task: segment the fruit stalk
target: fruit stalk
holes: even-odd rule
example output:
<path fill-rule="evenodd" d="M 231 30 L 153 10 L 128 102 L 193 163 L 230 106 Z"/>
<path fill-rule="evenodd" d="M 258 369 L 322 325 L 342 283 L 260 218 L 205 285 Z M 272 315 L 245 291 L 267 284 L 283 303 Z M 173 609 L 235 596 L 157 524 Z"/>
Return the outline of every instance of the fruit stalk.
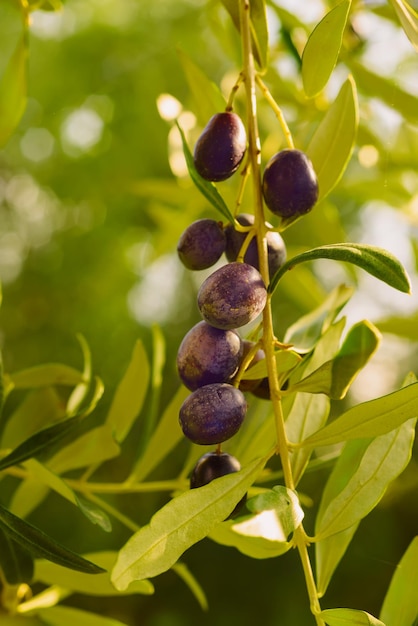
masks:
<path fill-rule="evenodd" d="M 245 88 L 247 109 L 247 126 L 249 159 L 253 181 L 255 226 L 259 255 L 260 272 L 266 285 L 269 283 L 268 254 L 267 247 L 262 188 L 261 169 L 261 154 L 257 118 L 256 85 L 256 73 L 251 42 L 250 15 L 250 0 L 240 0 L 240 18 Z M 287 488 L 294 490 L 295 486 L 292 470 L 282 408 L 281 395 L 278 379 L 275 355 L 275 338 L 272 315 L 271 296 L 269 294 L 263 313 L 263 348 L 265 352 L 271 398 L 276 426 L 277 444 L 276 449 L 281 458 L 285 484 Z M 319 614 L 321 610 L 318 599 L 318 595 L 307 548 L 306 535 L 302 524 L 295 530 L 294 541 L 298 549 L 301 560 L 310 601 L 311 610 L 316 620 L 317 626 L 326 626 Z"/>

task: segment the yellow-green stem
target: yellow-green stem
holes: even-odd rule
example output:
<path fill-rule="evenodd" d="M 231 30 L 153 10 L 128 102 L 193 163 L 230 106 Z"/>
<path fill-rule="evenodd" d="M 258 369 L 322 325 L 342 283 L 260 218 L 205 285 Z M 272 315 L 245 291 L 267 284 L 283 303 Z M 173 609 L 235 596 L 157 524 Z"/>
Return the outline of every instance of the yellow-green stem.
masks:
<path fill-rule="evenodd" d="M 266 285 L 269 281 L 269 273 L 266 234 L 267 230 L 265 225 L 261 175 L 261 158 L 260 143 L 258 131 L 256 93 L 256 74 L 251 44 L 250 13 L 250 0 L 240 0 L 240 19 L 244 69 L 243 73 L 246 93 L 249 155 L 253 180 L 255 225 L 259 255 L 260 272 Z M 277 441 L 276 450 L 281 456 L 284 479 L 286 487 L 293 490 L 295 486 L 293 476 L 282 408 L 281 393 L 278 380 L 276 362 L 274 351 L 276 340 L 274 333 L 271 300 L 269 296 L 263 314 L 263 347 L 265 352 L 271 398 L 276 426 Z M 318 626 L 326 626 L 319 614 L 320 608 L 316 586 L 309 557 L 306 534 L 301 524 L 295 532 L 294 537 L 295 544 L 298 549 L 301 560 L 310 601 L 311 610 Z"/>

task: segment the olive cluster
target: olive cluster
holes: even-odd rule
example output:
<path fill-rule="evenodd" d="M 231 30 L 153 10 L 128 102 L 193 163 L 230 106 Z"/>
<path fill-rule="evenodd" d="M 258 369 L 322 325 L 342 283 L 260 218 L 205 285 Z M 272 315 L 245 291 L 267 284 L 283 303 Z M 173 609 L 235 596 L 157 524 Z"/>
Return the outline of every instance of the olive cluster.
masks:
<path fill-rule="evenodd" d="M 212 267 L 224 254 L 228 262 L 208 276 L 198 291 L 197 302 L 202 318 L 186 335 L 179 346 L 177 357 L 177 369 L 182 382 L 191 392 L 180 408 L 179 421 L 184 434 L 195 444 L 217 446 L 216 451 L 202 455 L 193 470 L 190 483 L 192 488 L 201 486 L 220 476 L 240 470 L 238 460 L 220 450 L 220 444 L 235 435 L 243 423 L 247 410 L 247 403 L 243 392 L 249 392 L 263 398 L 269 398 L 268 380 L 245 380 L 234 386 L 234 378 L 244 358 L 255 349 L 253 342 L 242 339 L 238 330 L 257 318 L 264 308 L 267 300 L 267 289 L 259 270 L 259 251 L 256 237 L 246 242 L 248 232 L 254 224 L 254 217 L 248 213 L 236 217 L 238 223 L 245 228 L 238 230 L 231 224 L 226 225 L 212 219 L 201 219 L 194 222 L 182 233 L 177 246 L 178 255 L 185 267 L 191 270 L 202 270 Z M 265 168 L 263 179 L 263 193 L 266 204 L 273 213 L 285 218 L 299 216 L 309 211 L 317 200 L 318 186 L 312 165 L 304 153 L 297 150 L 282 150 L 273 157 Z M 228 111 L 213 115 L 197 141 L 194 152 L 194 165 L 201 177 L 212 182 L 225 181 L 237 171 L 244 157 L 247 145 L 246 130 L 239 116 L 232 112 Z M 286 247 L 278 231 L 268 230 L 266 236 L 269 276 L 273 275 L 286 261 Z M 261 348 L 253 356 L 250 366 L 265 357 Z M 241 253 L 244 243 L 248 244 L 242 258 Z"/>

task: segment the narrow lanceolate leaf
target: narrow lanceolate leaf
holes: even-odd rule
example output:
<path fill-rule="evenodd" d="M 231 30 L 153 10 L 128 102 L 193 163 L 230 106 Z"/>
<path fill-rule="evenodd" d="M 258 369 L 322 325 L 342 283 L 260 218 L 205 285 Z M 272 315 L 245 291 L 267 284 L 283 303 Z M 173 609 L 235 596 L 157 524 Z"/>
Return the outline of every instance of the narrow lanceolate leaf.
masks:
<path fill-rule="evenodd" d="M 293 345 L 300 351 L 304 351 L 309 352 L 315 345 L 323 333 L 329 326 L 354 293 L 354 289 L 345 285 L 338 285 L 328 296 L 321 304 L 321 305 L 299 319 L 292 325 L 288 327 L 284 339 L 284 343 L 289 343 Z"/>
<path fill-rule="evenodd" d="M 76 429 L 80 423 L 96 406 L 103 392 L 103 386 L 100 379 L 96 379 L 96 383 L 92 397 L 86 406 L 81 409 L 79 414 L 69 418 L 37 432 L 24 441 L 19 445 L 9 454 L 0 461 L 0 471 L 51 450 L 60 441 L 66 437 Z"/>
<path fill-rule="evenodd" d="M 115 564 L 117 556 L 117 552 L 106 551 L 85 555 L 87 559 L 92 560 L 106 570 L 103 573 L 91 576 L 82 572 L 75 571 L 43 559 L 36 560 L 35 567 L 34 580 L 45 585 L 55 585 L 76 592 L 96 596 L 114 596 L 120 594 L 111 583 L 109 573 Z M 133 582 L 126 591 L 125 594 L 133 594 L 137 593 L 149 595 L 153 593 L 154 589 L 152 583 L 147 580 Z"/>
<path fill-rule="evenodd" d="M 354 81 L 350 76 L 342 86 L 336 99 L 328 110 L 316 131 L 306 151 L 312 162 L 318 178 L 319 190 L 319 200 L 323 199 L 336 185 L 342 177 L 351 155 L 354 147 L 358 124 L 358 110 L 357 95 Z"/>
<path fill-rule="evenodd" d="M 46 451 L 54 446 L 55 444 L 68 435 L 80 424 L 82 416 L 75 416 L 75 417 L 65 420 L 39 431 L 27 439 L 18 446 L 9 454 L 0 461 L 0 471 L 17 464 L 21 463 Z"/>
<path fill-rule="evenodd" d="M 20 389 L 59 385 L 70 386 L 74 386 L 83 381 L 83 374 L 74 368 L 64 364 L 54 363 L 48 363 L 48 364 L 32 367 L 9 375 L 9 379 L 14 388 Z"/>
<path fill-rule="evenodd" d="M 69 626 L 69 624 L 77 624 L 77 626 L 126 626 L 126 624 L 116 619 L 99 614 L 67 606 L 52 606 L 52 607 L 38 610 L 37 613 L 42 619 L 42 623 L 48 626 Z"/>
<path fill-rule="evenodd" d="M 368 612 L 352 609 L 337 608 L 339 609 L 328 609 L 321 612 L 320 615 L 328 626 L 386 626 L 384 623 L 368 613 Z"/>
<path fill-rule="evenodd" d="M 147 391 L 150 377 L 150 369 L 147 354 L 141 341 L 137 341 L 132 354 L 131 360 L 125 373 L 117 388 L 110 407 L 106 422 L 112 426 L 114 436 L 117 442 L 121 443 L 125 438 L 129 432 L 136 418 L 139 414 L 143 405 Z"/>
<path fill-rule="evenodd" d="M 11 513 L 7 509 L 0 505 L 0 529 L 23 548 L 27 550 L 35 556 L 47 559 L 63 566 L 90 574 L 95 574 L 103 572 L 103 568 L 100 567 L 69 550 L 39 529 Z"/>
<path fill-rule="evenodd" d="M 148 442 L 144 451 L 135 466 L 127 482 L 141 481 L 152 471 L 180 441 L 183 437 L 178 421 L 179 410 L 184 400 L 190 392 L 182 385 L 176 393 L 165 410 L 153 434 Z"/>
<path fill-rule="evenodd" d="M 205 126 L 210 118 L 215 114 L 226 109 L 226 102 L 224 97 L 216 84 L 207 77 L 207 76 L 184 51 L 178 49 L 177 52 L 185 74 L 190 90 L 195 102 L 195 110 L 201 125 Z"/>
<path fill-rule="evenodd" d="M 250 5 L 250 24 L 252 43 L 253 54 L 256 61 L 260 68 L 263 69 L 267 66 L 268 52 L 269 47 L 266 8 L 265 0 L 251 0 Z M 222 3 L 230 15 L 238 31 L 240 31 L 240 20 L 239 3 L 235 0 L 222 0 Z"/>
<path fill-rule="evenodd" d="M 214 184 L 202 178 L 195 168 L 192 154 L 187 143 L 184 133 L 179 124 L 177 123 L 178 128 L 181 136 L 184 155 L 189 173 L 192 180 L 196 186 L 203 195 L 212 205 L 219 212 L 232 223 L 234 223 L 234 219 L 226 204 Z"/>
<path fill-rule="evenodd" d="M 363 244 L 351 243 L 343 243 L 339 244 L 331 244 L 312 249 L 298 255 L 288 260 L 274 275 L 269 286 L 269 291 L 273 292 L 282 276 L 289 270 L 294 268 L 297 265 L 309 261 L 313 261 L 320 258 L 327 259 L 350 263 L 357 266 L 366 271 L 373 276 L 381 280 L 390 286 L 404 293 L 410 293 L 410 282 L 405 270 L 396 257 L 386 250 L 378 247 Z"/>
<path fill-rule="evenodd" d="M 324 363 L 316 370 L 301 380 L 291 385 L 288 390 L 294 391 L 325 394 L 334 399 L 340 399 L 344 398 L 353 380 L 365 365 L 377 348 L 380 338 L 380 334 L 374 326 L 368 321 L 362 321 L 351 328 L 338 354 L 332 359 Z"/>
<path fill-rule="evenodd" d="M 392 431 L 406 421 L 418 416 L 418 384 L 416 382 L 385 396 L 363 403 L 351 408 L 334 421 L 324 427 L 303 441 L 300 445 L 314 447 L 338 443 L 354 439 L 375 437 Z"/>
<path fill-rule="evenodd" d="M 24 31 L 18 42 L 15 50 L 0 80 L 0 147 L 4 146 L 15 130 L 22 116 L 26 106 L 27 92 L 27 71 L 28 53 L 27 26 L 25 22 Z"/>
<path fill-rule="evenodd" d="M 173 499 L 155 514 L 149 524 L 133 535 L 120 551 L 118 559 L 112 573 L 112 581 L 118 589 L 124 590 L 132 581 L 155 576 L 169 569 L 187 549 L 208 535 L 214 527 L 228 516 L 247 491 L 265 464 L 266 459 L 257 459 L 239 472 L 222 477 L 201 488 L 190 490 Z"/>
<path fill-rule="evenodd" d="M 407 36 L 414 47 L 418 50 L 418 12 L 411 7 L 405 0 L 390 0 L 391 3 Z"/>
<path fill-rule="evenodd" d="M 308 97 L 312 97 L 318 94 L 325 86 L 337 62 L 342 42 L 343 35 L 347 20 L 351 4 L 351 0 L 342 0 L 320 21 L 312 32 L 305 46 L 302 57 L 302 76 L 305 93 Z"/>
<path fill-rule="evenodd" d="M 344 555 L 357 529 L 359 524 L 356 524 L 344 530 L 315 543 L 315 555 L 316 573 L 317 589 L 319 597 L 323 597 L 337 567 Z"/>
<path fill-rule="evenodd" d="M 330 476 L 323 493 L 316 521 L 316 536 L 318 540 L 334 535 L 356 524 L 368 514 L 376 505 L 383 495 L 389 483 L 401 473 L 409 462 L 414 439 L 416 418 L 408 421 L 399 428 L 372 440 L 359 440 L 347 443 Z"/>
<path fill-rule="evenodd" d="M 9 585 L 18 585 L 22 583 L 30 583 L 33 577 L 34 565 L 33 558 L 28 551 L 24 549 L 17 543 L 7 535 L 4 531 L 0 529 L 0 568 L 6 580 Z"/>
<path fill-rule="evenodd" d="M 381 620 L 388 626 L 403 626 L 416 624 L 418 617 L 418 596 L 417 591 L 418 569 L 418 535 L 412 541 L 397 567 L 394 573 L 384 600 L 380 616 Z"/>

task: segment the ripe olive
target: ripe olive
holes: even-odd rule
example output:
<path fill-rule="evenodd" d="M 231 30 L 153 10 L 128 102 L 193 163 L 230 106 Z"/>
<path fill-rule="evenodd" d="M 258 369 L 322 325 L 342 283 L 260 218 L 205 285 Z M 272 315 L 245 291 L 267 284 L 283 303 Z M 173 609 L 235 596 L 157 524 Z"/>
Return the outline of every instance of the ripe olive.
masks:
<path fill-rule="evenodd" d="M 267 207 L 275 214 L 283 218 L 294 218 L 309 212 L 315 204 L 318 198 L 318 181 L 312 164 L 306 154 L 299 150 L 293 149 L 285 149 L 274 155 L 267 164 L 263 176 L 263 194 Z"/>
<path fill-rule="evenodd" d="M 179 417 L 179 422 L 185 436 L 195 444 L 206 445 L 218 444 L 232 437 L 239 429 L 244 419 L 247 409 L 247 404 L 243 393 L 228 383 L 215 383 L 200 387 L 187 397 L 180 408 Z"/>
<path fill-rule="evenodd" d="M 185 336 L 179 347 L 177 355 L 177 367 L 179 375 L 185 386 L 192 390 L 205 385 L 218 382 L 227 382 L 235 374 L 241 361 L 243 348 L 241 338 L 234 330 L 221 330 L 201 321 L 192 328 Z"/>
<path fill-rule="evenodd" d="M 180 259 L 184 266 L 191 270 L 202 270 L 210 267 L 217 262 L 225 250 L 226 244 L 226 239 L 222 223 L 211 219 L 201 219 L 194 222 L 182 233 L 177 246 L 177 251 Z"/>
<path fill-rule="evenodd" d="M 198 305 L 203 318 L 211 325 L 217 328 L 226 329 L 238 328 L 254 320 L 264 308 L 267 298 L 267 291 L 260 273 L 253 266 L 246 263 L 233 262 L 221 267 L 209 276 L 202 284 L 198 293 Z"/>
<path fill-rule="evenodd" d="M 194 164 L 197 171 L 204 179 L 215 182 L 226 180 L 237 170 L 244 156 L 246 149 L 246 133 L 245 128 L 239 116 L 231 112 L 221 112 L 212 116 L 196 143 L 194 151 Z"/>
<path fill-rule="evenodd" d="M 203 486 L 215 479 L 228 474 L 239 471 L 241 468 L 239 461 L 231 455 L 225 452 L 208 452 L 199 458 L 192 472 L 190 479 L 190 487 L 195 488 Z"/>

